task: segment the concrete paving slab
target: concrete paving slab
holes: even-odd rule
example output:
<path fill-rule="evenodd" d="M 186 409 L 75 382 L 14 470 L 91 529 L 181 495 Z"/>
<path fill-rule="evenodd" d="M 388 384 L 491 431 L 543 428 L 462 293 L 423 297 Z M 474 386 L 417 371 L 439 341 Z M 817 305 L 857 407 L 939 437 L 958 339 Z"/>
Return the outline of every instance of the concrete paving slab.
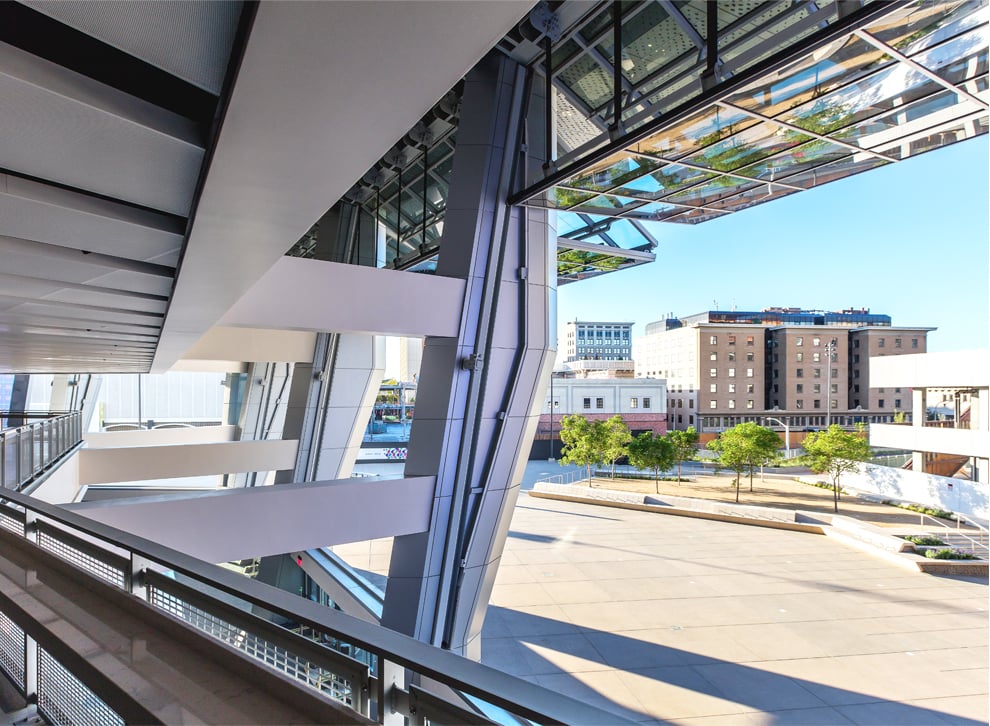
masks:
<path fill-rule="evenodd" d="M 524 536 L 510 537 L 503 562 L 525 562 L 496 583 L 482 642 L 482 660 L 528 675 L 544 685 L 583 698 L 639 721 L 693 724 L 814 724 L 987 723 L 987 581 L 931 576 L 898 568 L 822 536 L 526 497 L 516 511 L 511 530 Z M 505 601 L 546 593 L 547 604 L 514 606 Z"/>

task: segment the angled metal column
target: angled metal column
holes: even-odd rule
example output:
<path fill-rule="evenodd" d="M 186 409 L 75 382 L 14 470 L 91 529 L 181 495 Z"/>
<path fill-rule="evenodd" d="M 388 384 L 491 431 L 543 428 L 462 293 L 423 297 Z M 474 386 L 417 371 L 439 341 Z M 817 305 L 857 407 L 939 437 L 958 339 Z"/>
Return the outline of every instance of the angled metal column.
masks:
<path fill-rule="evenodd" d="M 277 474 L 275 484 L 349 478 L 385 371 L 384 335 L 328 332 L 318 334 L 312 363 L 295 366 L 286 416 L 284 436 L 300 441 L 295 471 Z M 338 202 L 319 220 L 314 255 L 316 259 L 347 264 L 371 266 L 375 264 L 374 243 L 374 220 L 356 205 Z"/>
<path fill-rule="evenodd" d="M 519 186 L 527 164 L 541 164 L 522 153 L 528 86 L 524 70 L 513 61 L 494 53 L 482 61 L 466 78 L 437 274 L 467 281 L 458 338 L 426 338 L 405 476 L 437 475 L 430 532 L 395 538 L 382 623 L 417 638 L 476 658 L 480 655 L 480 633 L 518 491 L 519 478 L 533 437 L 556 346 L 556 300 L 555 236 L 546 211 L 510 208 L 505 202 L 512 188 Z M 540 130 L 528 125 L 528 149 L 543 149 Z"/>
<path fill-rule="evenodd" d="M 323 333 L 318 336 L 314 364 L 295 365 L 283 436 L 300 440 L 295 471 L 277 474 L 275 483 L 318 481 L 350 477 L 384 372 L 384 337 L 367 334 L 341 334 Z"/>
<path fill-rule="evenodd" d="M 289 396 L 289 386 L 292 376 L 292 363 L 252 363 L 248 368 L 246 388 L 239 421 L 239 439 L 245 440 L 283 439 L 283 428 Z M 262 485 L 266 482 L 257 476 L 257 472 L 247 473 L 239 473 L 228 477 L 225 485 L 238 487 Z"/>

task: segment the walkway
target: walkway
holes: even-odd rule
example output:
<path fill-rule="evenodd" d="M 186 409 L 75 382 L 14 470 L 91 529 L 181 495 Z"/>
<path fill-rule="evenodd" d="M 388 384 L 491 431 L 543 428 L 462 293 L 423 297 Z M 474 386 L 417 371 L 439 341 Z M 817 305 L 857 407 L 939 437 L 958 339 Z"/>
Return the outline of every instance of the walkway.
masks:
<path fill-rule="evenodd" d="M 483 634 L 483 662 L 646 723 L 715 724 L 819 723 L 824 724 L 985 724 L 987 720 L 987 583 L 910 573 L 820 536 L 521 496 L 516 509 Z"/>

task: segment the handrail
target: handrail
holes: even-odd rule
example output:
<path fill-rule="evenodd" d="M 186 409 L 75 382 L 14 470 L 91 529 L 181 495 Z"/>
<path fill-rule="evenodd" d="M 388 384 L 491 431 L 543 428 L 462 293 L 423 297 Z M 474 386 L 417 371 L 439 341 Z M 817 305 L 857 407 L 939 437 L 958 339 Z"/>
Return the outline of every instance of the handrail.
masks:
<path fill-rule="evenodd" d="M 974 552 L 977 550 L 986 550 L 990 555 L 990 545 L 984 544 L 964 533 L 961 529 L 961 523 L 964 518 L 969 525 L 990 536 L 990 531 L 977 522 L 966 516 L 958 513 L 953 513 L 956 523 L 956 527 L 954 528 L 937 518 L 919 511 L 920 523 L 924 524 L 926 519 L 931 521 L 946 529 L 954 531 L 957 535 L 970 543 Z"/>
<path fill-rule="evenodd" d="M 38 517 L 59 523 L 131 552 L 131 565 L 143 571 L 152 563 L 189 577 L 219 591 L 304 626 L 308 626 L 376 654 L 384 660 L 504 709 L 518 716 L 541 723 L 592 724 L 629 722 L 615 714 L 562 695 L 490 667 L 382 627 L 325 607 L 269 585 L 244 577 L 165 546 L 16 492 L 0 492 L 0 502 L 10 501 L 27 510 L 27 530 L 32 530 Z"/>
<path fill-rule="evenodd" d="M 0 430 L 0 489 L 21 489 L 50 468 L 82 442 L 82 414 L 78 411 L 66 413 L 2 412 L 12 418 L 34 417 L 42 420 Z"/>

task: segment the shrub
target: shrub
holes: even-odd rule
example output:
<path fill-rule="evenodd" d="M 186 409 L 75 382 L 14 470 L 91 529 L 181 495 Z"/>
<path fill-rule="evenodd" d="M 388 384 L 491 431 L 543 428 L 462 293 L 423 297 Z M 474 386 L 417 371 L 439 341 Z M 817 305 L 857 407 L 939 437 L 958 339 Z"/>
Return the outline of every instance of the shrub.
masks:
<path fill-rule="evenodd" d="M 905 540 L 917 545 L 930 546 L 940 546 L 946 543 L 934 536 L 922 535 L 911 535 L 903 537 Z"/>
<path fill-rule="evenodd" d="M 885 500 L 881 503 L 902 508 L 930 516 L 943 519 L 954 520 L 954 516 L 952 512 L 922 505 L 896 502 L 889 500 Z"/>
<path fill-rule="evenodd" d="M 956 551 L 948 548 L 935 550 L 931 549 L 925 550 L 925 557 L 933 559 L 948 560 L 967 560 L 978 559 L 975 555 L 968 553 Z"/>

